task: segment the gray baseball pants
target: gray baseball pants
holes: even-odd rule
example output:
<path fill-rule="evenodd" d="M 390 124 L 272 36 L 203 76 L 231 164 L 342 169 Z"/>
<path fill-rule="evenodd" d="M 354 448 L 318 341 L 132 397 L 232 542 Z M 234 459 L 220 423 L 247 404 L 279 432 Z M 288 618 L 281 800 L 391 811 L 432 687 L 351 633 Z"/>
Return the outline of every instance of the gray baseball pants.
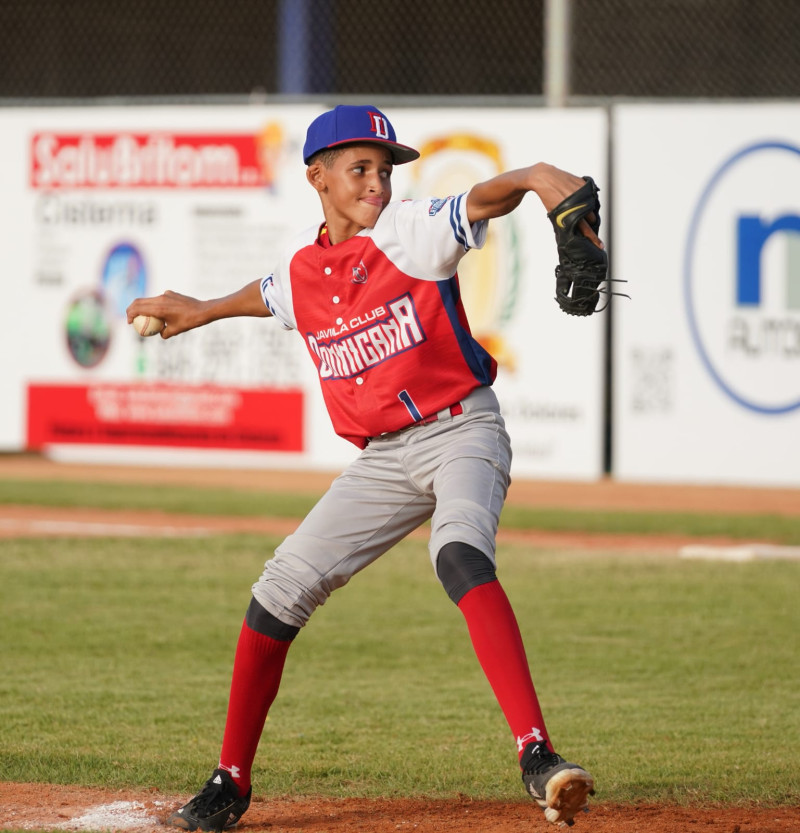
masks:
<path fill-rule="evenodd" d="M 452 417 L 448 408 L 439 413 L 439 420 L 373 438 L 363 452 L 340 475 L 295 531 L 282 542 L 253 588 L 253 597 L 270 613 L 288 626 L 303 627 L 317 606 L 323 604 L 331 593 L 430 518 L 429 552 L 435 570 L 438 552 L 446 543 L 459 542 L 475 547 L 495 564 L 495 539 L 499 518 L 510 480 L 511 448 L 494 391 L 482 386 L 462 400 L 463 413 Z"/>

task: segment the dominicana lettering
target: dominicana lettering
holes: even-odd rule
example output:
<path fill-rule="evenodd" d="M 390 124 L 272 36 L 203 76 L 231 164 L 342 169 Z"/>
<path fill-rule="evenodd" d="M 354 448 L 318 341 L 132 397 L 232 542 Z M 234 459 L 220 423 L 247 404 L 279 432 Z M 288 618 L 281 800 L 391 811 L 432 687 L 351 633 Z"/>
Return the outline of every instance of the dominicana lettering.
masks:
<path fill-rule="evenodd" d="M 346 329 L 346 333 L 327 339 L 322 339 L 323 331 L 314 336 L 311 332 L 306 334 L 307 343 L 319 359 L 318 370 L 321 379 L 326 380 L 350 378 L 397 355 L 417 346 L 425 341 L 426 337 L 419 320 L 411 295 L 406 294 L 386 305 L 384 317 L 375 319 L 359 329 Z"/>

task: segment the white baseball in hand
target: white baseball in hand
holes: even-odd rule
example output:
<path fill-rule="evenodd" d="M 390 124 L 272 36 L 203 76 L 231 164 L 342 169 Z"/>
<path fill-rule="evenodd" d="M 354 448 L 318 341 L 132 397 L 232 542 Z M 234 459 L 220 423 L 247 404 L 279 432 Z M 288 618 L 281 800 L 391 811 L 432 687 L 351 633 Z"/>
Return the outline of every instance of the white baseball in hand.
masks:
<path fill-rule="evenodd" d="M 132 325 L 136 331 L 140 336 L 147 337 L 161 333 L 165 326 L 165 322 L 161 319 L 154 316 L 142 315 L 138 315 L 133 320 Z"/>

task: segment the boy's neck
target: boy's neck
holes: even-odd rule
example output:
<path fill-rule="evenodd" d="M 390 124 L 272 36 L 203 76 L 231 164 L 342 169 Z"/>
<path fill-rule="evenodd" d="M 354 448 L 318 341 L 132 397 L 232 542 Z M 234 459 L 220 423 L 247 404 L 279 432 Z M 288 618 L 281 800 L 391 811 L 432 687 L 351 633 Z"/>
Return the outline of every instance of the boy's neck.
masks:
<path fill-rule="evenodd" d="M 333 226 L 326 220 L 320 230 L 320 238 L 324 234 L 327 238 L 328 243 L 326 245 L 335 245 L 345 242 L 363 231 L 365 227 L 356 225 L 349 224 L 339 227 L 334 222 Z"/>

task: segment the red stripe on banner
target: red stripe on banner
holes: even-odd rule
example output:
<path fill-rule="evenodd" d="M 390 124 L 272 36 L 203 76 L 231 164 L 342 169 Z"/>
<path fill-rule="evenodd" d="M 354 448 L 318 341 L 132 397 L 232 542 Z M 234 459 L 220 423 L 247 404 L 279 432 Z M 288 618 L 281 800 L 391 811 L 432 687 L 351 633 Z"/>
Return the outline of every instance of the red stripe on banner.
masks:
<path fill-rule="evenodd" d="M 157 131 L 142 133 L 120 131 L 111 133 L 59 133 L 54 131 L 37 133 L 31 136 L 30 157 L 30 186 L 35 189 L 84 188 L 245 188 L 261 187 L 269 181 L 270 173 L 264 169 L 259 153 L 258 137 L 253 134 L 194 134 Z"/>
<path fill-rule="evenodd" d="M 38 450 L 49 444 L 70 444 L 160 446 L 295 452 L 304 451 L 303 418 L 304 393 L 297 390 L 254 390 L 205 386 L 140 385 L 120 384 L 70 385 L 34 385 L 27 386 L 27 445 L 30 450 Z"/>

